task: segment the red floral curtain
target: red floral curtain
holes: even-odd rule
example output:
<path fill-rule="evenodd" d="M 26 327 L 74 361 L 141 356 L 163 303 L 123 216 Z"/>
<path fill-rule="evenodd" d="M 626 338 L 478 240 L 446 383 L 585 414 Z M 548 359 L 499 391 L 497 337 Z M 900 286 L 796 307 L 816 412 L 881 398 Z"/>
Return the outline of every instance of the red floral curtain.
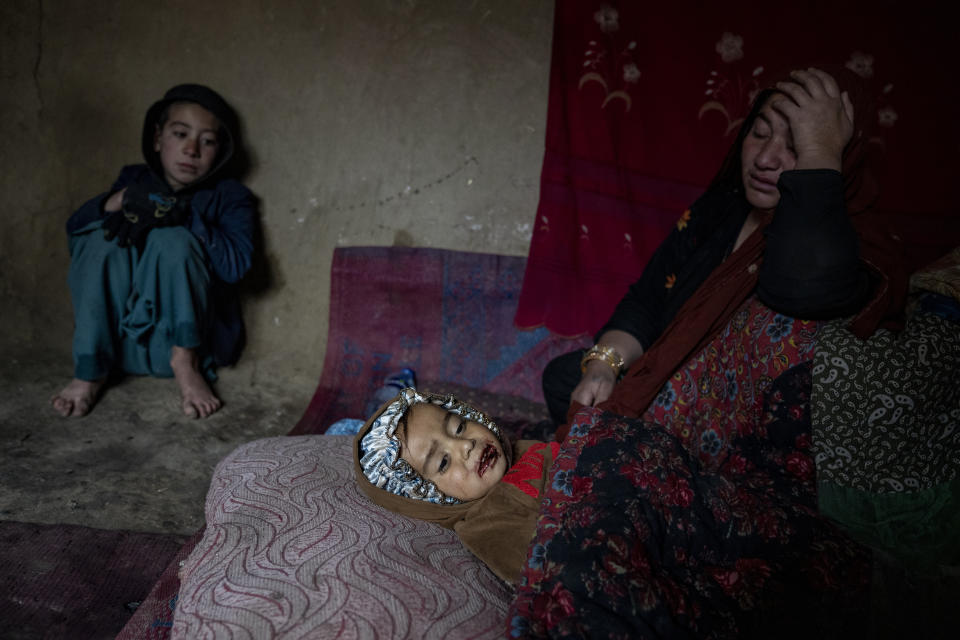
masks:
<path fill-rule="evenodd" d="M 918 2 L 719 3 L 558 0 L 556 4 L 545 152 L 540 198 L 516 320 L 518 327 L 545 326 L 562 335 L 593 333 L 601 326 L 673 224 L 682 224 L 682 214 L 713 177 L 757 91 L 773 76 L 798 65 L 845 64 L 875 87 L 878 144 L 886 156 L 879 208 L 909 243 L 911 260 L 918 266 L 960 243 L 960 224 L 947 188 L 960 169 L 960 132 L 955 115 L 958 95 L 950 20 Z"/>

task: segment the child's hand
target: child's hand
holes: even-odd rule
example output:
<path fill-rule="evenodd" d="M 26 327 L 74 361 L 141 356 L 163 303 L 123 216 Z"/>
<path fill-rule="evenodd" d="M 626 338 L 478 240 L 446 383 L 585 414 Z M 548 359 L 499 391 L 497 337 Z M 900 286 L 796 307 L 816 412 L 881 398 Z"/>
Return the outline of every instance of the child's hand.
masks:
<path fill-rule="evenodd" d="M 784 96 L 772 98 L 771 107 L 783 115 L 790 124 L 797 161 L 797 169 L 826 168 L 840 170 L 842 165 L 842 154 L 854 131 L 853 121 L 854 111 L 847 92 L 841 92 L 834 78 L 821 70 L 810 68 L 791 72 L 792 81 L 778 82 L 776 87 Z"/>
<path fill-rule="evenodd" d="M 119 211 L 122 207 L 123 198 L 126 188 L 123 188 L 110 196 L 106 201 L 103 207 L 104 211 L 109 213 Z"/>
<path fill-rule="evenodd" d="M 173 192 L 157 190 L 149 183 L 137 183 L 125 189 L 122 198 L 121 210 L 112 212 L 103 221 L 104 238 L 109 241 L 115 239 L 119 247 L 137 246 L 142 250 L 147 236 L 153 228 L 182 225 L 187 217 L 190 196 L 177 197 Z"/>

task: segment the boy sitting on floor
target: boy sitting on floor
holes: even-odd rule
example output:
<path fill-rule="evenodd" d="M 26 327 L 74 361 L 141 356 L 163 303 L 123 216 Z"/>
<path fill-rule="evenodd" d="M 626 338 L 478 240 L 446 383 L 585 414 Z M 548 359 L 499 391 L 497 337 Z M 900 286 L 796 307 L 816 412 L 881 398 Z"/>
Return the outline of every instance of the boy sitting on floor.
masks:
<path fill-rule="evenodd" d="M 73 339 L 74 379 L 51 400 L 54 407 L 62 416 L 84 416 L 91 410 L 110 373 L 175 377 L 180 389 L 182 410 L 188 417 L 206 417 L 219 409 L 222 403 L 209 386 L 214 366 L 235 363 L 243 343 L 243 326 L 236 294 L 229 288 L 249 270 L 253 249 L 255 197 L 239 182 L 228 177 L 240 152 L 236 114 L 218 93 L 201 84 L 176 85 L 147 111 L 142 132 L 142 149 L 146 164 L 125 166 L 111 189 L 85 203 L 67 222 L 71 260 L 68 279 L 74 311 L 75 327 Z"/>
<path fill-rule="evenodd" d="M 527 554 L 527 548 L 534 535 L 540 499 L 550 466 L 559 449 L 559 444 L 522 439 L 512 447 L 499 428 L 485 414 L 457 401 L 454 397 L 419 392 L 412 387 L 404 389 L 391 401 L 385 404 L 365 423 L 356 436 L 354 451 L 357 479 L 362 491 L 379 506 L 404 515 L 436 523 L 455 531 L 466 547 L 493 570 L 497 576 L 511 584 L 518 578 Z"/>

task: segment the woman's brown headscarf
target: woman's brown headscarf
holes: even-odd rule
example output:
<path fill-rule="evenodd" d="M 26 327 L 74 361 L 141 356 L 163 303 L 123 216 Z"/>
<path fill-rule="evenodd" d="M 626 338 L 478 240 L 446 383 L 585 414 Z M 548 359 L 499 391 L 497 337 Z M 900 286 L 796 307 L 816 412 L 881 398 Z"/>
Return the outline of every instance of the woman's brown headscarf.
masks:
<path fill-rule="evenodd" d="M 716 268 L 678 312 L 659 338 L 629 370 L 608 400 L 598 407 L 630 418 L 642 415 L 675 370 L 700 350 L 721 331 L 741 304 L 755 289 L 765 244 L 764 230 L 769 218 L 738 249 Z M 898 239 L 875 226 L 868 213 L 878 194 L 878 186 L 870 167 L 877 156 L 868 131 L 875 120 L 869 95 L 861 78 L 846 68 L 819 67 L 833 76 L 842 90 L 847 91 L 854 108 L 854 134 L 844 151 L 842 168 L 847 212 L 859 237 L 861 260 L 869 266 L 875 282 L 873 297 L 851 322 L 850 329 L 861 338 L 869 336 L 881 322 L 899 313 L 905 298 L 907 281 Z M 711 188 L 739 185 L 742 191 L 740 154 L 743 140 L 766 99 L 775 91 L 771 88 L 759 93 Z M 575 402 L 567 416 L 572 415 L 578 407 Z"/>

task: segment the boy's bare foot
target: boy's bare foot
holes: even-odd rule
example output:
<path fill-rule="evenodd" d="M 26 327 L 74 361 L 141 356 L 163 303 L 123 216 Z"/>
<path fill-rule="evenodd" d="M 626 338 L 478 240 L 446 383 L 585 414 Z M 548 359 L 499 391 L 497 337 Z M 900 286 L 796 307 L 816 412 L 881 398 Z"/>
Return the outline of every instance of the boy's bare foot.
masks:
<path fill-rule="evenodd" d="M 80 417 L 88 414 L 96 402 L 98 394 L 106 379 L 90 381 L 75 378 L 58 394 L 51 398 L 51 403 L 56 411 L 65 417 Z"/>
<path fill-rule="evenodd" d="M 221 406 L 221 401 L 216 397 L 199 370 L 199 359 L 195 351 L 174 345 L 171 355 L 171 367 L 180 389 L 182 400 L 182 408 L 185 415 L 194 418 L 200 417 L 205 418 L 217 411 Z"/>

